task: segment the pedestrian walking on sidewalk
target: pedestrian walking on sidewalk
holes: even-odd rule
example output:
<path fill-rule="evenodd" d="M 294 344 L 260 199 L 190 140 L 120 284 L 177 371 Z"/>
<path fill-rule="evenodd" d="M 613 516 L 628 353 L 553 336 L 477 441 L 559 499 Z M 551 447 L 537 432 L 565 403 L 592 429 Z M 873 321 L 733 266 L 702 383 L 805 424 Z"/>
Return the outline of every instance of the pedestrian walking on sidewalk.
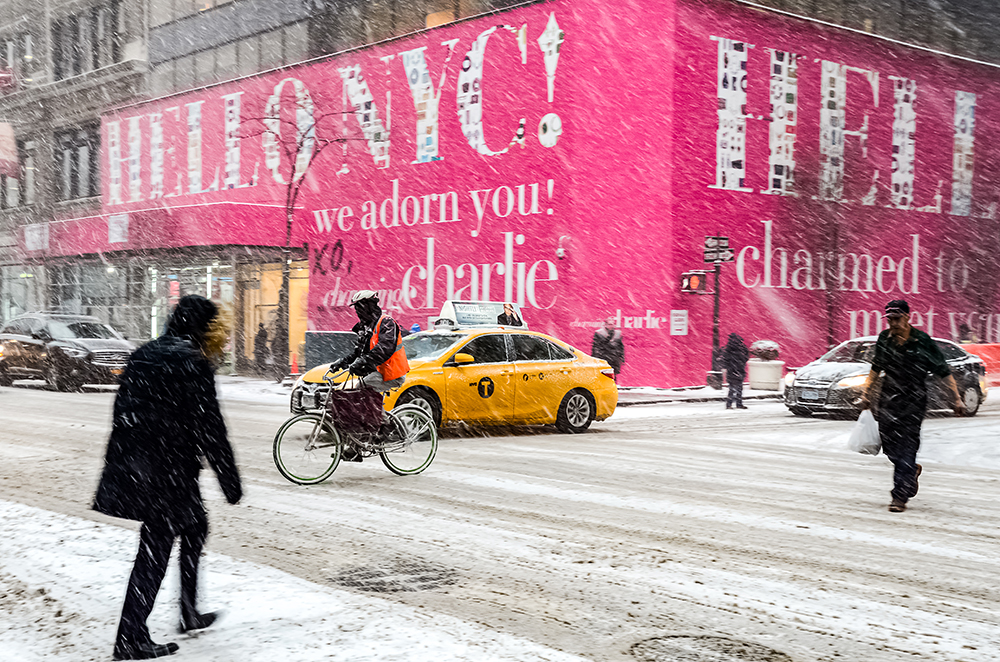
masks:
<path fill-rule="evenodd" d="M 743 386 L 746 375 L 746 365 L 749 358 L 749 351 L 741 336 L 735 333 L 731 333 L 728 338 L 727 343 L 723 351 L 723 366 L 726 371 L 726 377 L 728 385 L 728 393 L 726 401 L 726 408 L 746 409 L 742 400 Z"/>
<path fill-rule="evenodd" d="M 254 346 L 253 350 L 255 367 L 259 375 L 264 375 L 267 370 L 267 365 L 269 356 L 268 339 L 268 335 L 264 323 L 259 323 L 258 331 L 254 338 Z"/>
<path fill-rule="evenodd" d="M 128 360 L 115 401 L 112 426 L 103 471 L 92 508 L 107 515 L 141 521 L 138 550 L 127 588 L 113 652 L 114 660 L 148 659 L 173 654 L 179 649 L 176 643 L 154 644 L 146 623 L 163 580 L 174 541 L 180 537 L 181 614 L 179 632 L 206 628 L 214 622 L 218 613 L 199 614 L 196 605 L 199 561 L 209 529 L 199 485 L 203 457 L 213 469 L 228 502 L 235 505 L 242 497 L 241 482 L 216 395 L 213 361 L 220 359 L 230 330 L 215 304 L 203 297 L 190 295 L 182 298 L 172 313 L 164 334 L 135 351 Z"/>
<path fill-rule="evenodd" d="M 879 395 L 877 414 L 882 450 L 895 467 L 889 509 L 892 513 L 906 511 L 908 501 L 918 493 L 918 478 L 923 468 L 915 461 L 920 444 L 920 433 L 927 406 L 926 378 L 929 372 L 943 378 L 952 395 L 954 412 L 959 415 L 964 414 L 964 405 L 949 367 L 940 349 L 927 333 L 909 325 L 910 310 L 906 300 L 892 300 L 886 304 L 884 317 L 890 327 L 879 334 L 862 403 L 862 409 L 870 408 L 872 389 L 880 373 L 884 373 Z"/>
<path fill-rule="evenodd" d="M 591 353 L 593 357 L 607 361 L 614 371 L 616 382 L 622 365 L 625 361 L 625 354 L 622 334 L 620 330 L 616 329 L 616 318 L 610 316 L 605 319 L 603 327 L 597 330 L 593 336 Z"/>

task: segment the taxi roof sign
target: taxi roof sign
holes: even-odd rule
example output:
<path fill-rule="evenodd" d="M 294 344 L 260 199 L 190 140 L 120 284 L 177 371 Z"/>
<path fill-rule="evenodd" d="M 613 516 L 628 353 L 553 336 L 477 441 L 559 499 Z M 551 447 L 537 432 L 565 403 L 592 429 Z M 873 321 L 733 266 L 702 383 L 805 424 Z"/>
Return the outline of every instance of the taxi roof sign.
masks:
<path fill-rule="evenodd" d="M 464 300 L 449 300 L 444 302 L 438 317 L 453 320 L 455 327 L 481 327 L 516 326 L 527 330 L 529 325 L 525 322 L 518 304 L 510 302 L 476 301 Z M 521 321 L 521 325 L 503 325 L 497 319 L 504 314 L 504 304 L 512 306 L 515 316 Z"/>

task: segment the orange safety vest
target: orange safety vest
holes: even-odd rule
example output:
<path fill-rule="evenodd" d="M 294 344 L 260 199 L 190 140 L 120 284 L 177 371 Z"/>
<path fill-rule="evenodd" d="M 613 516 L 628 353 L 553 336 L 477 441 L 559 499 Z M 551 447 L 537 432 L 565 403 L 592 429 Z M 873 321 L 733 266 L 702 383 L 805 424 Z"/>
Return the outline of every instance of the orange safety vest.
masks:
<path fill-rule="evenodd" d="M 383 363 L 376 368 L 381 375 L 384 381 L 390 381 L 402 377 L 408 373 L 409 367 L 405 351 L 401 342 L 401 336 L 397 330 L 396 344 L 396 348 L 393 354 Z M 379 319 L 375 326 L 374 331 L 369 344 L 369 350 L 374 349 L 378 342 L 380 328 L 382 320 L 387 316 L 383 314 Z"/>

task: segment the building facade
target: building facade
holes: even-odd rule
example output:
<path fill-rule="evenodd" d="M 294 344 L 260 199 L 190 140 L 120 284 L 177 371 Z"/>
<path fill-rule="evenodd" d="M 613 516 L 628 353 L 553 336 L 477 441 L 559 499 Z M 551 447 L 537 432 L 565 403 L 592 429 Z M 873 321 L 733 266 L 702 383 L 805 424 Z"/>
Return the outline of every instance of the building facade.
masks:
<path fill-rule="evenodd" d="M 352 323 L 345 302 L 353 290 L 375 288 L 406 325 L 431 319 L 446 297 L 518 301 L 539 327 L 587 350 L 593 327 L 609 314 L 620 319 L 629 349 L 625 383 L 682 384 L 700 380 L 711 352 L 711 311 L 703 299 L 676 292 L 681 273 L 700 266 L 704 236 L 729 236 L 735 259 L 723 267 L 723 331 L 779 341 L 789 362 L 804 363 L 832 342 L 878 329 L 880 300 L 894 294 L 913 299 L 919 323 L 941 336 L 967 322 L 985 339 L 1000 338 L 995 276 L 982 265 L 996 238 L 996 156 L 992 153 L 994 68 L 861 33 L 883 31 L 900 41 L 909 25 L 891 24 L 890 2 L 866 24 L 850 2 L 771 2 L 778 11 L 761 11 L 759 3 L 685 0 L 651 4 L 644 13 L 623 17 L 613 4 L 567 0 L 519 3 L 349 1 L 297 3 L 245 0 L 201 4 L 160 0 L 83 24 L 67 8 L 31 41 L 32 56 L 48 47 L 50 86 L 45 102 L 30 101 L 28 86 L 7 92 L 3 107 L 43 113 L 26 124 L 43 136 L 17 130 L 23 172 L 3 213 L 5 316 L 42 306 L 98 314 L 139 339 L 156 335 L 172 302 L 187 292 L 206 293 L 236 313 L 235 363 L 249 367 L 259 324 L 274 331 L 284 249 L 291 258 L 289 360 L 300 357 L 305 330 L 343 329 Z M 83 63 L 53 35 L 102 35 L 102 19 L 118 27 L 110 64 Z M 308 170 L 266 140 L 267 122 L 293 137 L 304 116 L 317 132 L 296 149 Z M 945 33 L 924 32 L 928 48 L 959 50 Z M 285 204 L 289 183 L 303 184 L 288 225 Z M 84 87 L 90 76 L 112 76 L 95 89 Z M 977 52 L 968 31 L 962 46 Z M 846 31 L 817 21 L 847 23 Z M 960 227 L 962 240 L 945 236 Z"/>

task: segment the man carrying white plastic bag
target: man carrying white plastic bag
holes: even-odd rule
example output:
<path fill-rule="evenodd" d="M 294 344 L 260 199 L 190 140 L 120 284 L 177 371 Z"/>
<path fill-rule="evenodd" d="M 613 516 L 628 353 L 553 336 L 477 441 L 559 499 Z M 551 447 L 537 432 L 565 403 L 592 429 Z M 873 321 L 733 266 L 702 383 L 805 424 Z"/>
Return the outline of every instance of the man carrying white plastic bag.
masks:
<path fill-rule="evenodd" d="M 889 512 L 904 512 L 907 508 L 907 502 L 918 493 L 918 478 L 923 468 L 915 461 L 920 445 L 920 433 L 927 406 L 926 378 L 929 372 L 942 378 L 953 397 L 953 409 L 958 416 L 964 414 L 964 406 L 949 367 L 940 349 L 930 336 L 909 324 L 909 304 L 903 300 L 893 300 L 886 304 L 884 317 L 889 328 L 881 332 L 878 338 L 862 404 L 865 413 L 870 413 L 872 389 L 880 373 L 885 372 L 878 399 L 878 430 L 882 451 L 895 467 Z M 859 427 L 867 427 L 871 424 L 862 424 L 859 417 Z"/>
<path fill-rule="evenodd" d="M 870 409 L 864 409 L 859 417 L 857 422 L 852 431 L 849 440 L 849 447 L 852 451 L 868 455 L 878 455 L 881 448 L 881 442 L 878 425 Z"/>

